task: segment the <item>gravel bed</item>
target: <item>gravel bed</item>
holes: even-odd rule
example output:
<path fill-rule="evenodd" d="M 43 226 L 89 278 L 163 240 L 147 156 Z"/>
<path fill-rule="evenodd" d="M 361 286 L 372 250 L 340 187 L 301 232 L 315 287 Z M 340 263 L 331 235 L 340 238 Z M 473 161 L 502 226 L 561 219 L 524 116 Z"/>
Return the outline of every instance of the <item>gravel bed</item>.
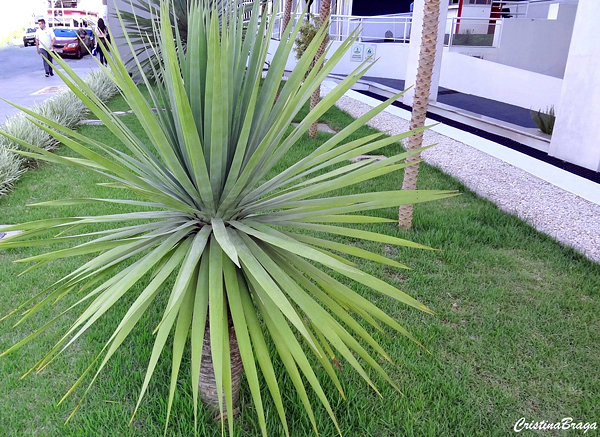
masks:
<path fill-rule="evenodd" d="M 600 263 L 600 205 L 593 203 L 538 178 L 525 171 L 467 145 L 430 130 L 425 132 L 424 144 L 438 144 L 423 152 L 422 157 L 424 161 L 454 177 L 480 196 L 494 202 L 502 211 L 518 216 L 538 230 L 571 247 L 592 260 Z M 405 132 L 408 128 L 408 121 L 384 111 L 368 123 L 369 126 L 393 135 Z M 367 112 L 372 106 L 345 96 L 335 104 L 341 109 L 356 118 Z M 327 94 L 330 90 L 323 86 L 322 94 Z"/>

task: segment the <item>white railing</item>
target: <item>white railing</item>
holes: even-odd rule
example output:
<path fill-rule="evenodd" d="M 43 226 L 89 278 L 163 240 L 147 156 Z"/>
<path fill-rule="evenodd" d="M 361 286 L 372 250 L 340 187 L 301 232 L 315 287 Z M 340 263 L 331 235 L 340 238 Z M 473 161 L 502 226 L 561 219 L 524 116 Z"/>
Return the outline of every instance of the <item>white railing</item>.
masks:
<path fill-rule="evenodd" d="M 330 20 L 330 39 L 340 41 L 345 39 L 357 29 L 361 29 L 356 40 L 363 42 L 388 42 L 405 43 L 409 42 L 412 18 L 409 14 L 393 14 L 395 15 L 372 16 L 331 15 Z M 282 12 L 275 16 L 276 21 L 272 38 L 279 40 L 282 32 Z M 298 20 L 306 19 L 303 15 L 298 15 L 292 18 L 295 24 Z"/>
<path fill-rule="evenodd" d="M 463 5 L 474 5 L 478 6 L 483 5 L 492 5 L 492 7 L 508 7 L 517 6 L 521 8 L 521 11 L 526 10 L 530 2 L 531 3 L 543 3 L 554 2 L 558 0 L 531 0 L 527 1 L 511 0 L 464 0 Z"/>
<path fill-rule="evenodd" d="M 283 14 L 284 13 L 280 12 L 272 16 L 275 20 L 275 24 L 273 29 L 272 38 L 276 40 L 280 40 L 283 32 Z M 295 26 L 299 19 L 304 19 L 304 16 L 298 15 L 291 15 L 291 21 L 292 19 Z"/>
<path fill-rule="evenodd" d="M 492 18 L 527 18 L 529 10 L 529 6 L 531 2 L 527 1 L 491 1 L 492 9 Z"/>
<path fill-rule="evenodd" d="M 365 42 L 388 42 L 405 43 L 409 42 L 412 22 L 412 16 L 409 14 L 392 14 L 394 15 L 367 16 L 333 15 L 331 18 L 330 33 L 330 37 L 335 40 L 344 40 L 354 31 L 359 27 L 361 30 L 358 36 L 358 41 Z"/>
<path fill-rule="evenodd" d="M 498 14 L 502 18 L 529 18 L 530 6 L 538 7 L 536 6 L 564 3 L 577 3 L 579 0 L 531 0 L 527 1 L 509 0 L 485 0 L 487 4 L 492 6 L 492 14 L 496 14 L 497 16 L 492 15 L 492 18 L 498 18 Z M 481 0 L 473 0 L 469 3 L 465 0 L 464 4 L 480 4 Z"/>
<path fill-rule="evenodd" d="M 360 29 L 356 41 L 377 43 L 382 42 L 409 43 L 412 20 L 411 14 L 397 14 L 371 17 L 344 15 L 332 15 L 330 23 L 330 39 L 340 41 L 345 39 L 357 29 Z M 474 18 L 454 17 L 447 21 L 445 46 L 499 47 L 503 18 Z M 282 14 L 280 13 L 275 16 L 276 21 L 272 38 L 278 40 L 281 36 Z M 299 20 L 306 19 L 301 15 L 291 16 L 295 23 Z"/>

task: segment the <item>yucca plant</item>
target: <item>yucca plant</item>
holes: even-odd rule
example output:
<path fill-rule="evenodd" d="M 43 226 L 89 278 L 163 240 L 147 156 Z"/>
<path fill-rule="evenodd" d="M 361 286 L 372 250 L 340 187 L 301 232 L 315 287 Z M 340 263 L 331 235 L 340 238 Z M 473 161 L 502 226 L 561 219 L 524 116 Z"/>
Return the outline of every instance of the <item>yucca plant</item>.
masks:
<path fill-rule="evenodd" d="M 259 374 L 267 386 L 286 433 L 289 435 L 283 402 L 266 339 L 270 339 L 316 431 L 316 423 L 305 385 L 306 381 L 338 427 L 333 411 L 312 366 L 321 365 L 343 396 L 335 365 L 344 360 L 377 391 L 364 366 L 371 368 L 390 384 L 395 385 L 373 354 L 391 360 L 359 320 L 381 330 L 382 323 L 414 340 L 406 329 L 384 311 L 335 278 L 338 274 L 424 312 L 431 310 L 393 286 L 358 269 L 348 257 L 355 257 L 401 269 L 405 265 L 371 251 L 312 235 L 322 233 L 416 248 L 424 247 L 405 240 L 362 230 L 360 224 L 395 221 L 360 213 L 454 195 L 445 191 L 411 191 L 373 192 L 336 196 L 334 191 L 401 170 L 408 153 L 400 153 L 380 161 L 370 160 L 352 163 L 348 160 L 398 142 L 411 133 L 387 137 L 379 133 L 356 139 L 349 136 L 392 102 L 394 97 L 365 114 L 290 167 L 273 176 L 270 171 L 304 134 L 312 122 L 333 105 L 371 66 L 363 64 L 338 85 L 295 129 L 289 124 L 352 43 L 351 38 L 329 57 L 328 63 L 309 70 L 325 32 L 319 31 L 278 93 L 287 59 L 299 30 L 289 25 L 263 80 L 262 75 L 273 24 L 254 12 L 244 37 L 241 13 L 235 2 L 218 12 L 201 1 L 193 2 L 188 13 L 188 49 L 182 50 L 180 38 L 173 40 L 168 0 L 161 3 L 159 28 L 155 29 L 162 56 L 159 63 L 161 82 L 153 85 L 142 75 L 151 97 L 147 102 L 114 47 L 107 70 L 149 137 L 145 144 L 91 92 L 90 88 L 61 60 L 57 59 L 66 72 L 56 72 L 129 151 L 125 154 L 23 108 L 34 122 L 79 155 L 78 159 L 58 156 L 14 138 L 10 138 L 33 151 L 23 155 L 84 168 L 107 177 L 109 186 L 133 191 L 141 200 L 118 199 L 119 189 L 113 199 L 76 199 L 43 203 L 44 207 L 99 202 L 127 203 L 138 212 L 90 217 L 53 218 L 6 227 L 24 232 L 0 242 L 0 249 L 68 243 L 69 247 L 20 260 L 35 263 L 30 270 L 59 259 L 83 254 L 96 255 L 16 311 L 26 310 L 22 319 L 32 317 L 40 308 L 74 291 L 83 296 L 70 310 L 83 307 L 81 314 L 54 347 L 32 370 L 42 370 L 96 323 L 142 280 L 144 286 L 97 358 L 71 388 L 65 398 L 89 376 L 93 382 L 151 304 L 165 294 L 163 316 L 155 331 L 155 341 L 138 402 L 139 407 L 163 350 L 172 347 L 172 368 L 168 398 L 167 425 L 185 350 L 189 348 L 194 411 L 196 416 L 200 398 L 219 409 L 222 418 L 233 409 L 242 365 L 264 437 L 267 433 Z M 8 354 L 44 332 L 50 322 L 3 353 Z M 88 232 L 87 226 L 100 223 L 112 228 Z"/>
<path fill-rule="evenodd" d="M 544 113 L 541 109 L 536 111 L 530 109 L 530 114 L 532 119 L 535 123 L 541 132 L 548 135 L 552 135 L 556 119 L 554 107 L 552 104 Z"/>

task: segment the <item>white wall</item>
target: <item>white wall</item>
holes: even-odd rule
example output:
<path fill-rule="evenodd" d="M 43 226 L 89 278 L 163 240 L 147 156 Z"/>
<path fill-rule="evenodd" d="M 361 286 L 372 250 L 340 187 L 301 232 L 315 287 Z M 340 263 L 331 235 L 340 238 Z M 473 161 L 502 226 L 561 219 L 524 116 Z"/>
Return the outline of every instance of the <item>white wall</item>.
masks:
<path fill-rule="evenodd" d="M 119 52 L 122 58 L 126 61 L 131 58 L 131 52 L 123 35 L 123 29 L 118 18 L 114 16 L 116 12 L 117 7 L 119 11 L 132 12 L 133 10 L 130 0 L 107 0 L 107 24 L 109 27 L 111 34 L 112 42 L 117 44 Z M 150 16 L 146 13 L 136 10 L 139 16 Z M 144 60 L 146 57 L 144 53 L 138 56 L 140 60 Z"/>
<path fill-rule="evenodd" d="M 568 52 L 577 8 L 577 4 L 559 4 L 557 20 L 539 19 L 504 19 L 500 47 L 494 61 L 503 64 L 560 78 L 563 77 Z"/>
<path fill-rule="evenodd" d="M 121 11 L 126 11 L 131 12 L 132 8 L 125 0 L 107 0 L 106 10 L 107 14 L 106 20 L 111 32 L 112 37 L 122 37 L 123 31 L 120 25 L 118 18 L 113 16 L 115 13 L 117 8 Z"/>
<path fill-rule="evenodd" d="M 551 105 L 558 106 L 562 85 L 562 80 L 557 78 L 467 56 L 453 52 L 445 51 L 442 63 L 440 86 L 468 94 L 472 94 L 526 108 L 537 109 L 545 109 Z"/>
<path fill-rule="evenodd" d="M 469 5 L 465 4 L 462 9 L 461 18 L 459 25 L 459 33 L 484 34 L 488 34 L 488 27 L 490 23 L 490 20 L 479 20 L 482 19 L 490 19 L 491 5 Z M 473 18 L 478 20 L 468 20 L 468 18 Z"/>
<path fill-rule="evenodd" d="M 529 16 L 540 17 L 535 19 L 515 18 L 504 19 L 502 24 L 499 48 L 489 47 L 452 46 L 451 51 L 471 56 L 476 56 L 486 60 L 560 78 L 563 76 L 577 8 L 577 4 L 569 3 L 554 4 L 553 6 L 558 7 L 558 17 L 554 20 L 548 20 L 549 4 L 531 4 L 529 8 Z M 466 27 L 462 24 L 460 28 L 461 34 Z M 467 24 L 465 19 L 463 24 Z"/>
<path fill-rule="evenodd" d="M 536 4 L 529 4 L 527 11 L 527 18 L 536 18 L 547 19 L 549 11 L 550 4 L 546 3 Z"/>
<path fill-rule="evenodd" d="M 404 80 L 408 55 L 408 44 L 394 43 L 386 43 L 384 44 L 376 44 L 376 56 L 377 60 L 367 74 L 368 76 L 381 77 Z M 359 66 L 361 62 L 351 61 L 351 52 L 347 52 L 331 73 L 342 74 L 348 74 Z M 286 70 L 291 70 L 296 66 L 295 52 L 292 52 L 286 64 Z M 280 41 L 271 40 L 267 61 L 270 61 Z M 334 40 L 329 53 L 333 53 L 342 43 Z"/>
<path fill-rule="evenodd" d="M 600 171 L 600 73 L 600 45 L 598 41 L 598 24 L 596 18 L 600 16 L 600 2 L 596 0 L 580 0 L 576 19 L 566 68 L 560 105 L 557 111 L 557 118 L 551 142 L 549 154 L 556 157 L 596 171 Z"/>
<path fill-rule="evenodd" d="M 557 78 L 467 56 L 444 49 L 441 66 L 440 86 L 468 94 L 472 94 L 491 99 L 530 109 L 545 109 L 553 105 L 557 108 L 559 104 L 562 84 L 562 80 Z M 377 44 L 376 55 L 379 59 L 368 72 L 368 76 L 405 80 L 409 49 L 408 44 L 386 44 Z M 347 53 L 339 64 L 334 68 L 333 73 L 342 74 L 350 74 L 360 63 L 351 61 L 351 54 Z M 292 70 L 297 63 L 293 53 L 286 64 L 286 69 Z M 273 54 L 279 42 L 272 39 L 269 53 Z M 339 48 L 340 42 L 333 42 L 333 49 Z"/>

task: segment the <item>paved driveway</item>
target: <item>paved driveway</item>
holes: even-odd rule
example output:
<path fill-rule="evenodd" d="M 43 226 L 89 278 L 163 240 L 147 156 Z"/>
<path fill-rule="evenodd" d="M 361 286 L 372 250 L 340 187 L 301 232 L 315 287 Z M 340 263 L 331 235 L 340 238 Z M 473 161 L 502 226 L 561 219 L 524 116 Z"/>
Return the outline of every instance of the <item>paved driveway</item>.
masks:
<path fill-rule="evenodd" d="M 66 87 L 56 73 L 53 77 L 45 77 L 41 57 L 37 54 L 35 46 L 11 46 L 0 49 L 0 97 L 26 107 L 31 107 L 36 103 L 51 97 Z M 99 68 L 94 58 L 89 54 L 80 59 L 65 59 L 71 68 L 83 78 L 92 71 Z M 7 117 L 16 114 L 20 111 L 0 99 L 0 124 L 4 123 Z"/>

